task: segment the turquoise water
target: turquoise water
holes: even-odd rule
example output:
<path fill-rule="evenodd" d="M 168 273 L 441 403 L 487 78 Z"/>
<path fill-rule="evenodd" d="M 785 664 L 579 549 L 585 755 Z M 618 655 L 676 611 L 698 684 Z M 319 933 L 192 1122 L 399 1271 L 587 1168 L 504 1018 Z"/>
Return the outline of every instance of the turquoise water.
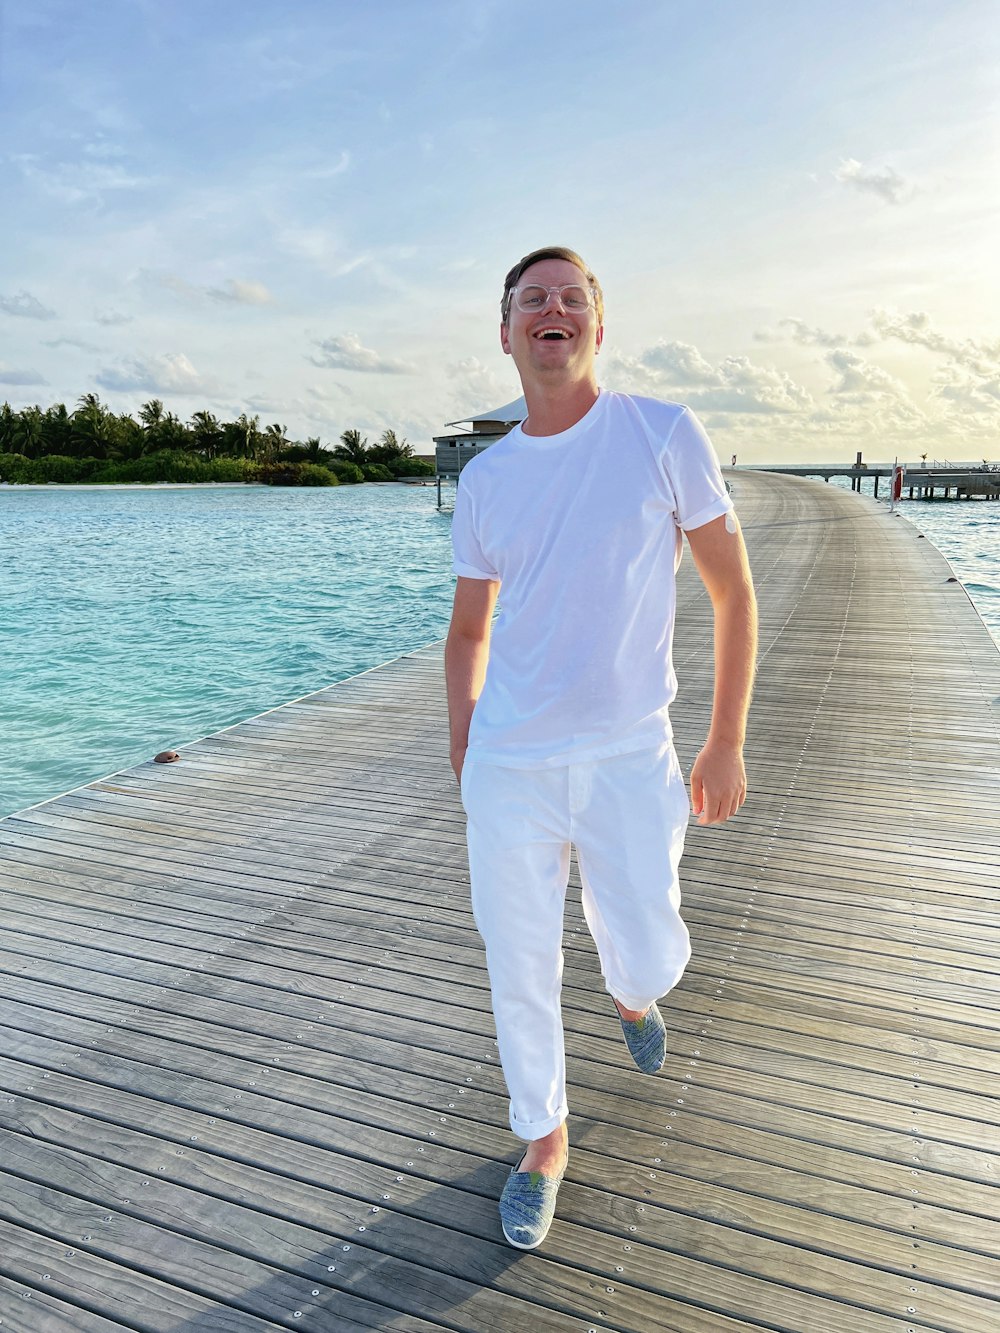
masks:
<path fill-rule="evenodd" d="M 275 489 L 263 487 L 0 489 L 0 816 L 132 765 L 443 637 L 451 608 L 450 515 L 437 513 L 433 487 L 370 486 L 329 489 Z M 901 512 L 946 554 L 1000 644 L 1000 503 L 922 503 L 904 502 Z"/>
<path fill-rule="evenodd" d="M 447 630 L 453 587 L 450 569 L 450 515 L 437 513 L 435 489 L 401 484 L 336 488 L 0 488 L 0 816 L 139 762 L 440 638 Z"/>

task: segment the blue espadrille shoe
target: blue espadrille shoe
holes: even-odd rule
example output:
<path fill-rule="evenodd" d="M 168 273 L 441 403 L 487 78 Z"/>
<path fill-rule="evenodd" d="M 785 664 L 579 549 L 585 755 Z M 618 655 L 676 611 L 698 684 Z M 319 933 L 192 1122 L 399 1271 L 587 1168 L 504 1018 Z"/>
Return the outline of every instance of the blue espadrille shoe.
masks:
<path fill-rule="evenodd" d="M 655 1002 L 641 1019 L 634 1021 L 627 1020 L 619 1016 L 624 1036 L 634 1062 L 638 1069 L 645 1074 L 656 1074 L 663 1066 L 666 1059 L 666 1028 Z"/>
<path fill-rule="evenodd" d="M 538 1247 L 545 1238 L 553 1219 L 557 1195 L 565 1170 L 555 1177 L 545 1176 L 538 1172 L 522 1172 L 514 1167 L 500 1196 L 499 1207 L 504 1236 L 511 1245 L 518 1249 L 529 1250 Z"/>

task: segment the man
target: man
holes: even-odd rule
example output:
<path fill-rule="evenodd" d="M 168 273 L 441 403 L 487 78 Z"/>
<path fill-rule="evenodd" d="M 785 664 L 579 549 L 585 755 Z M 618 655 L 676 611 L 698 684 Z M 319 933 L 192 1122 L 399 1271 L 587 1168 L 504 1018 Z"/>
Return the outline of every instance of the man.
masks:
<path fill-rule="evenodd" d="M 564 1040 L 560 1009 L 562 919 L 571 844 L 576 846 L 586 917 L 631 1056 L 641 1071 L 655 1074 L 666 1060 L 665 1029 L 655 1002 L 679 981 L 691 950 L 679 910 L 678 865 L 691 806 L 704 826 L 734 816 L 747 796 L 743 749 L 756 646 L 756 609 L 745 547 L 714 453 L 695 417 L 683 406 L 611 393 L 598 387 L 594 364 L 603 339 L 603 294 L 595 276 L 575 252 L 555 246 L 526 255 L 507 275 L 501 309 L 500 343 L 518 369 L 528 410 L 524 423 L 465 467 L 458 487 L 452 533 L 458 579 L 445 657 L 453 763 L 467 816 L 473 912 L 486 948 L 499 1051 L 510 1098 L 510 1123 L 528 1148 L 508 1179 L 499 1204 L 504 1234 L 518 1249 L 538 1246 L 548 1231 L 567 1158 Z M 710 734 L 692 769 L 690 803 L 671 740 L 668 706 L 676 692 L 671 649 L 682 529 L 714 606 L 715 690 Z M 491 638 L 491 619 L 499 592 L 502 608 Z"/>

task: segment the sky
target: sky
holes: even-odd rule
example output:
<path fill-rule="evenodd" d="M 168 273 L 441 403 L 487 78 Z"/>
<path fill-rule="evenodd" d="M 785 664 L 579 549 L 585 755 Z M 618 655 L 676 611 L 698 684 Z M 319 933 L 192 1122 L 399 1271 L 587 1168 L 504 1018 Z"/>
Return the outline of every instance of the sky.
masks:
<path fill-rule="evenodd" d="M 723 462 L 847 461 L 1000 459 L 1000 11 L 997 0 L 754 1 L 459 0 L 211 0 L 0 1 L 0 401 L 71 405 L 87 391 L 125 412 L 156 396 L 184 420 L 203 408 L 229 419 L 243 412 L 286 425 L 292 439 L 394 429 L 424 453 L 447 424 L 517 398 L 517 373 L 498 345 L 498 307 L 504 273 L 522 254 L 545 244 L 573 246 L 600 276 L 607 307 L 598 378 L 605 387 L 688 403 L 704 422 Z"/>

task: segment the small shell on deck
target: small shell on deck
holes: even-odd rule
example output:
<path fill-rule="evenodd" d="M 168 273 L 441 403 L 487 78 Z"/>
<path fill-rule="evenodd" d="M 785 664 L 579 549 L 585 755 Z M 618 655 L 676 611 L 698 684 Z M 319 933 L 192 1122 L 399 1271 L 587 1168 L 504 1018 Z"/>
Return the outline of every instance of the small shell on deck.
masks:
<path fill-rule="evenodd" d="M 166 750 L 154 756 L 154 762 L 163 764 L 177 762 L 181 757 L 179 753 L 173 750 Z"/>

